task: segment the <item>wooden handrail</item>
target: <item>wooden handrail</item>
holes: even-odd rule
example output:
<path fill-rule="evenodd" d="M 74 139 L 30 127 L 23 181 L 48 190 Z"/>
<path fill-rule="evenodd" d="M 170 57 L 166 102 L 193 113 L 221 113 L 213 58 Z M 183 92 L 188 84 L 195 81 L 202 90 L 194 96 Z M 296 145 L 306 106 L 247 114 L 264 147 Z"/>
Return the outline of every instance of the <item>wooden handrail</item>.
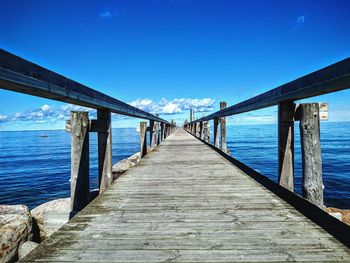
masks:
<path fill-rule="evenodd" d="M 314 72 L 297 79 L 249 99 L 222 110 L 218 111 L 194 121 L 192 122 L 198 122 L 211 120 L 215 118 L 228 116 L 242 113 L 260 109 L 276 105 L 284 101 L 293 100 L 298 100 L 334 92 L 350 88 L 350 57 L 341 61 Z"/>
<path fill-rule="evenodd" d="M 102 110 L 108 110 L 118 114 L 161 122 L 168 123 L 167 121 L 154 115 L 134 107 L 128 104 L 107 95 L 56 73 L 12 54 L 0 48 L 0 88 L 36 96 L 74 104 Z"/>

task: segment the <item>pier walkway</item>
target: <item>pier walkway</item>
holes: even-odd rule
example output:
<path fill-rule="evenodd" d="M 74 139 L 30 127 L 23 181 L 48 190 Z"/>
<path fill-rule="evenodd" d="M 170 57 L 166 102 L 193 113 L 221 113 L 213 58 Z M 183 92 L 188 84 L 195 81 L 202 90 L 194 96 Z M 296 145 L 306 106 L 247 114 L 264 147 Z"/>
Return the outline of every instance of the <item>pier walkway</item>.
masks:
<path fill-rule="evenodd" d="M 212 262 L 283 262 L 287 261 L 318 262 L 350 262 L 350 250 L 320 227 L 304 216 L 293 207 L 261 185 L 207 145 L 179 127 L 175 132 L 171 135 L 154 150 L 143 158 L 140 163 L 128 171 L 77 215 L 24 259 L 21 262 Z"/>

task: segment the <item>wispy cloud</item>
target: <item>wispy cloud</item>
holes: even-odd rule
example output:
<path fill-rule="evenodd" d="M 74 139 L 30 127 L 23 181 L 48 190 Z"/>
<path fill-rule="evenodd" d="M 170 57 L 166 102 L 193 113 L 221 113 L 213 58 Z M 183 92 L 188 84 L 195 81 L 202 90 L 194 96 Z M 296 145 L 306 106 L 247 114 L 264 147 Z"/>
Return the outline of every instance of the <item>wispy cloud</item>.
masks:
<path fill-rule="evenodd" d="M 126 7 L 116 8 L 108 7 L 106 7 L 102 9 L 102 11 L 98 13 L 98 16 L 102 19 L 107 19 L 120 16 L 126 14 Z"/>
<path fill-rule="evenodd" d="M 306 16 L 304 15 L 300 15 L 302 16 L 298 16 L 296 20 L 295 25 L 291 30 L 292 31 L 294 31 L 300 28 L 304 25 L 306 21 Z"/>
<path fill-rule="evenodd" d="M 99 13 L 99 17 L 102 18 L 111 18 L 113 15 L 110 10 L 105 10 L 107 11 L 103 11 Z"/>

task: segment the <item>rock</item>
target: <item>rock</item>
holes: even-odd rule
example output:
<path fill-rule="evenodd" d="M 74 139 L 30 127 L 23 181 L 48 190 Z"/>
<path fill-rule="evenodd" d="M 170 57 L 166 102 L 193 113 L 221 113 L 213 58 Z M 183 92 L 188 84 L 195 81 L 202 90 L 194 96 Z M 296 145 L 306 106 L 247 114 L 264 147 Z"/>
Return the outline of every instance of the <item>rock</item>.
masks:
<path fill-rule="evenodd" d="M 332 207 L 327 207 L 326 209 L 326 213 L 327 212 L 330 214 L 340 213 L 341 215 L 341 219 L 340 219 L 342 222 L 347 224 L 350 225 L 350 210 L 348 209 L 340 209 Z"/>
<path fill-rule="evenodd" d="M 24 205 L 1 205 L 0 208 L 0 262 L 3 263 L 12 262 L 17 259 L 17 254 L 19 246 L 23 243 L 32 238 L 32 218 L 27 207 Z"/>
<path fill-rule="evenodd" d="M 38 246 L 39 244 L 35 242 L 31 241 L 28 241 L 19 246 L 18 253 L 18 258 L 21 259 L 23 258 Z"/>
<path fill-rule="evenodd" d="M 139 162 L 141 158 L 140 157 L 140 152 L 139 152 L 135 154 L 127 158 L 127 159 L 133 163 L 133 165 L 135 165 Z"/>
<path fill-rule="evenodd" d="M 114 165 L 113 166 L 112 171 L 113 169 L 113 181 L 117 179 L 120 175 L 124 174 L 127 170 L 134 166 L 141 160 L 140 156 L 140 152 L 139 152 L 132 155 L 126 159 L 124 159 L 118 162 Z M 148 152 L 152 151 L 152 150 L 149 146 L 148 148 Z"/>
<path fill-rule="evenodd" d="M 70 198 L 61 198 L 63 199 L 58 199 L 50 201 L 46 203 L 42 204 L 35 208 L 31 210 L 32 217 L 34 218 L 38 226 L 40 233 L 40 238 L 42 242 L 44 240 L 57 230 L 56 228 L 47 228 L 44 224 L 44 213 L 56 212 L 69 213 L 70 213 Z"/>
<path fill-rule="evenodd" d="M 338 212 L 329 212 L 329 216 L 330 215 L 336 218 L 341 221 L 342 221 L 342 214 Z"/>

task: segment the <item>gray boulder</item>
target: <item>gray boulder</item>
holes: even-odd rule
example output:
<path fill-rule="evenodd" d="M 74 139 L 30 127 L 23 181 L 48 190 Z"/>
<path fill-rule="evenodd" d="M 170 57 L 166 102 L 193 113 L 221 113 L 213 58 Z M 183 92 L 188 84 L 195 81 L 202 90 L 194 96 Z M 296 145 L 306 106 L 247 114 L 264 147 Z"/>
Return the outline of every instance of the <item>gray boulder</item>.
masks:
<path fill-rule="evenodd" d="M 31 240 L 32 236 L 32 218 L 26 205 L 1 205 L 0 208 L 0 263 L 12 262 L 17 259 L 17 254 L 19 246 L 26 241 Z"/>
<path fill-rule="evenodd" d="M 119 176 L 123 174 L 129 169 L 135 165 L 140 161 L 140 154 L 139 152 L 129 157 L 118 162 L 114 165 L 113 166 L 112 171 L 113 169 L 113 181 L 117 179 Z"/>
<path fill-rule="evenodd" d="M 40 205 L 37 207 L 31 210 L 31 215 L 35 220 L 38 227 L 40 231 L 40 238 L 42 242 L 44 240 L 56 231 L 61 226 L 65 223 L 68 222 L 70 210 L 71 210 L 70 205 L 70 198 L 62 198 L 60 199 L 56 199 Z M 45 223 L 45 218 L 46 220 L 49 216 L 54 218 L 56 214 L 57 219 L 54 224 L 50 224 Z"/>

